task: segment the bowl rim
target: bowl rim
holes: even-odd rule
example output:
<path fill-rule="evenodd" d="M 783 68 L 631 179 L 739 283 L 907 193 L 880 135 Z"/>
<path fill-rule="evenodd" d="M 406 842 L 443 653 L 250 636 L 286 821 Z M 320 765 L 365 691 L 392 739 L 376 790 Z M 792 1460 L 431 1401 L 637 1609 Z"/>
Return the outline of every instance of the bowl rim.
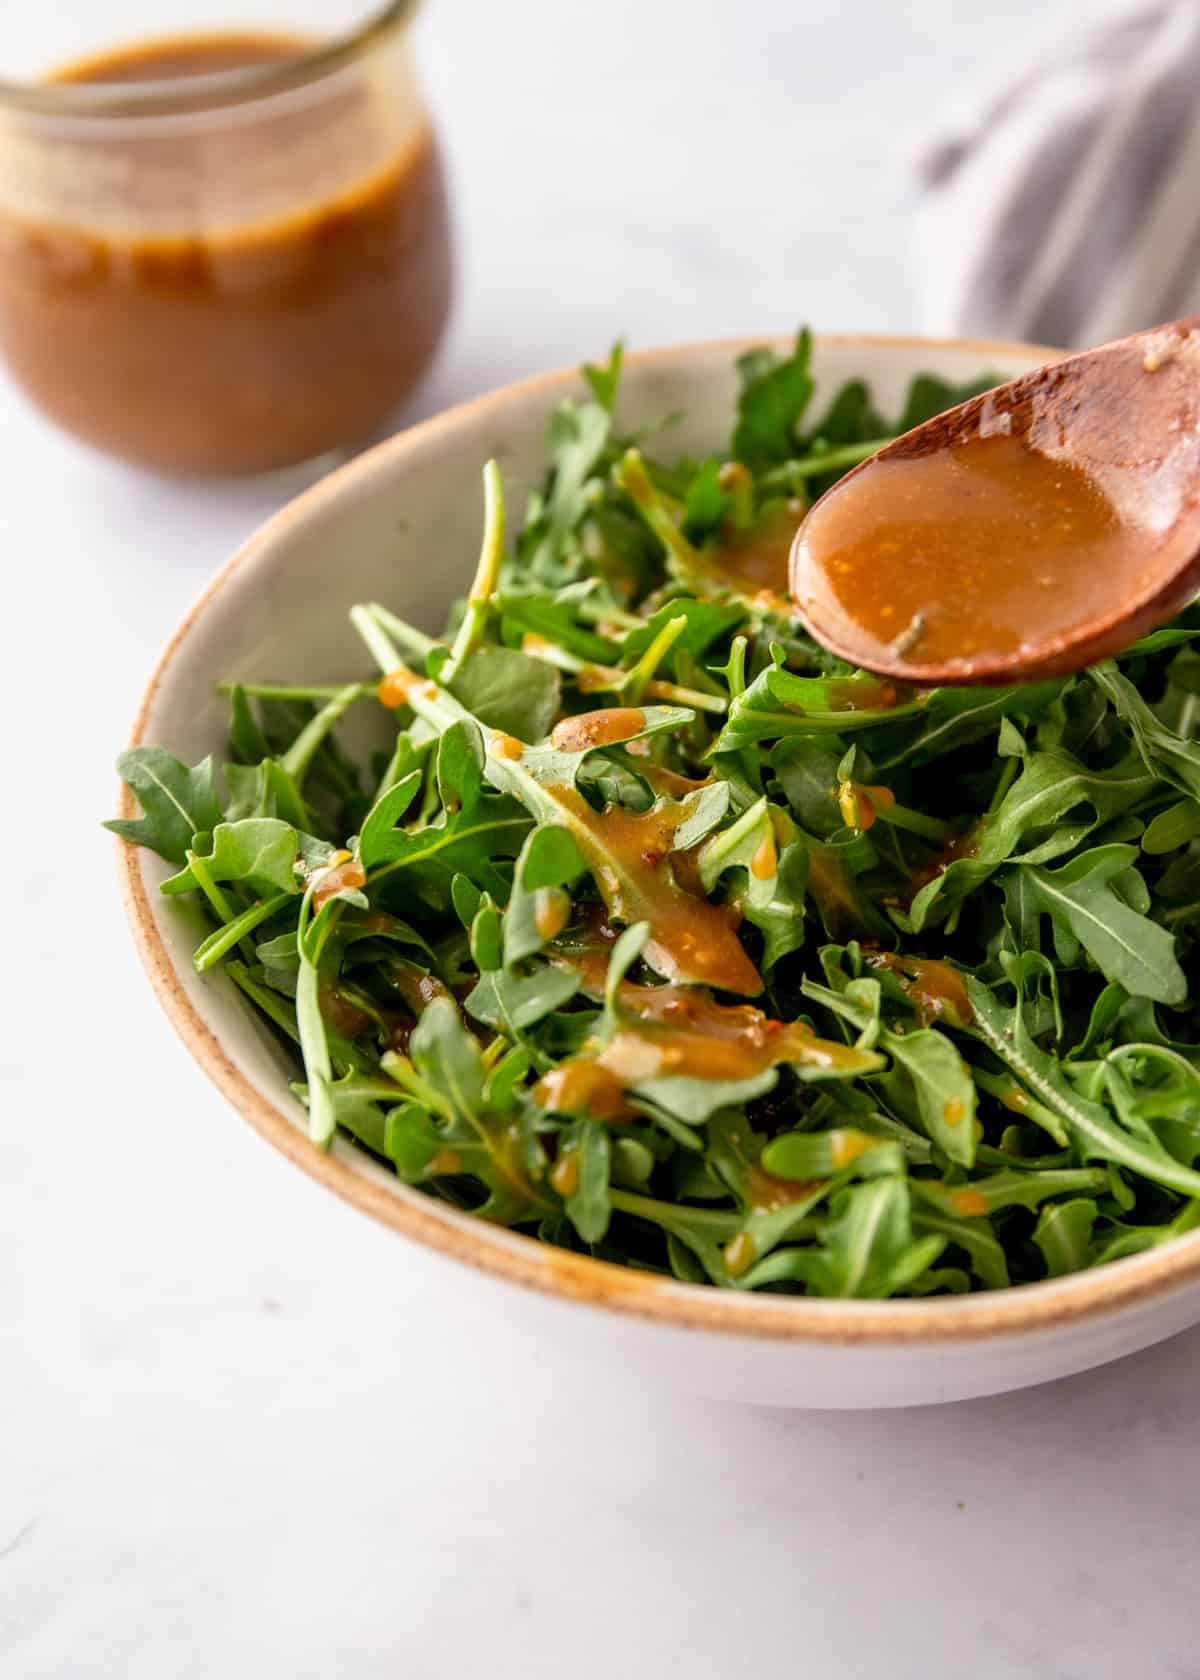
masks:
<path fill-rule="evenodd" d="M 549 1296 L 684 1328 L 752 1338 L 827 1344 L 938 1344 L 1047 1330 L 1138 1303 L 1200 1277 L 1200 1230 L 1152 1250 L 1091 1271 L 981 1294 L 872 1302 L 769 1295 L 689 1284 L 568 1251 L 461 1212 L 386 1174 L 349 1144 L 322 1151 L 235 1064 L 180 983 L 154 916 L 139 847 L 118 839 L 117 862 L 122 897 L 137 952 L 170 1023 L 207 1076 L 256 1131 L 305 1173 L 358 1209 L 428 1248 L 487 1273 Z M 579 382 L 574 365 L 518 381 L 452 407 L 377 444 L 306 489 L 261 525 L 218 570 L 187 611 L 156 660 L 130 730 L 129 747 L 141 745 L 151 708 L 195 622 L 233 576 L 251 566 L 311 511 L 358 480 L 388 469 L 392 460 L 467 422 L 501 411 L 517 398 L 571 391 Z M 820 339 L 844 348 L 968 351 L 978 355 L 1059 357 L 1061 352 L 1024 342 L 831 332 Z M 768 333 L 649 349 L 627 355 L 628 365 L 653 365 L 780 342 L 784 336 Z M 122 784 L 119 803 L 122 816 L 137 815 L 132 793 Z"/>

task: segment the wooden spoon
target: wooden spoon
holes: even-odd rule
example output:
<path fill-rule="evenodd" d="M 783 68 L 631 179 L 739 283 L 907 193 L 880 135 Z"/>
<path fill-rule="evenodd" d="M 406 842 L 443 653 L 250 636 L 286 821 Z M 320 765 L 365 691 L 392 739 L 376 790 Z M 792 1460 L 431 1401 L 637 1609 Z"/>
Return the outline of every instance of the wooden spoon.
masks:
<path fill-rule="evenodd" d="M 796 536 L 790 559 L 791 595 L 812 636 L 839 656 L 879 675 L 920 685 L 1006 683 L 1068 673 L 1121 649 L 1180 610 L 1200 590 L 1200 315 L 1049 364 L 954 408 L 897 439 L 842 478 L 809 511 Z"/>

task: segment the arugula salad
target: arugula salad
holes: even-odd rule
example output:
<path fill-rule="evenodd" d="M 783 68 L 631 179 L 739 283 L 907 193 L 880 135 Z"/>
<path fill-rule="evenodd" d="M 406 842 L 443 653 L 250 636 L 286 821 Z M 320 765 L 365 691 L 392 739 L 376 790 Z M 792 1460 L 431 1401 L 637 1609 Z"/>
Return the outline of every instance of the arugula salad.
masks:
<path fill-rule="evenodd" d="M 960 389 L 920 376 L 900 414 L 885 419 L 857 380 L 816 413 L 807 333 L 788 356 L 760 350 L 739 359 L 740 395 L 728 445 L 709 460 L 673 459 L 668 425 L 633 438 L 619 424 L 620 352 L 584 372 L 591 400 L 562 403 L 549 426 L 547 475 L 508 544 L 500 473 L 486 466 L 483 546 L 469 594 L 440 638 L 369 602 L 349 610 L 374 674 L 335 689 L 304 686 L 304 672 L 252 673 L 230 685 L 229 762 L 188 767 L 157 746 L 125 752 L 118 765 L 143 814 L 107 825 L 176 866 L 161 891 L 201 903 L 212 927 L 194 954 L 198 971 L 223 973 L 293 1053 L 313 1146 L 344 1137 L 430 1195 L 551 1243 L 698 1284 L 833 1297 L 882 1297 L 991 1289 L 1073 1272 L 1154 1247 L 1200 1223 L 1200 1023 L 1189 992 L 1200 911 L 1200 617 L 1195 607 L 1113 660 L 1066 679 L 1008 688 L 908 690 L 842 666 L 804 633 L 786 601 L 787 552 L 805 507 L 843 472 L 895 435 L 996 381 Z M 364 767 L 338 738 L 354 708 L 376 708 L 389 745 Z"/>

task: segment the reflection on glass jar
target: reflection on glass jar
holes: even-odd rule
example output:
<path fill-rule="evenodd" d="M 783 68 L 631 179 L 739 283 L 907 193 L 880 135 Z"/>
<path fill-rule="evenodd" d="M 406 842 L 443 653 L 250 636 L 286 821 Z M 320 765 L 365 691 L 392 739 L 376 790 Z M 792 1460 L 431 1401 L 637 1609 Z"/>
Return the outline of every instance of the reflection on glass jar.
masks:
<path fill-rule="evenodd" d="M 138 463 L 176 473 L 267 471 L 365 440 L 411 391 L 437 347 L 447 316 L 451 277 L 447 207 L 437 147 L 411 67 L 406 28 L 412 0 L 400 0 L 359 30 L 331 44 L 257 32 L 164 37 L 73 62 L 42 84 L 0 89 L 0 347 L 25 391 L 55 420 L 89 442 Z"/>

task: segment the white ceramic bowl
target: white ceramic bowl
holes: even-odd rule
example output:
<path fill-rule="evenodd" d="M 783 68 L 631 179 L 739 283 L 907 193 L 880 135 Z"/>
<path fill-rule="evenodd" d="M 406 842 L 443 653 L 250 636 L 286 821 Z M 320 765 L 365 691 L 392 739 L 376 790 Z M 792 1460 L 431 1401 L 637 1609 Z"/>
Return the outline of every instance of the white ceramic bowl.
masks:
<path fill-rule="evenodd" d="M 220 974 L 198 979 L 191 966 L 195 923 L 156 891 L 165 867 L 150 854 L 121 847 L 123 885 L 136 943 L 162 1003 L 194 1056 L 247 1119 L 290 1159 L 334 1191 L 437 1256 L 431 1286 L 444 1291 L 448 1311 L 502 1313 L 521 1332 L 561 1338 L 589 1357 L 669 1374 L 685 1385 L 753 1401 L 802 1406 L 870 1407 L 941 1401 L 1002 1391 L 1078 1371 L 1136 1350 L 1200 1320 L 1200 1233 L 1096 1271 L 1003 1292 L 912 1301 L 846 1302 L 765 1296 L 686 1285 L 574 1255 L 471 1218 L 403 1184 L 344 1141 L 326 1155 L 308 1145 L 303 1113 L 286 1088 L 294 1067 Z M 161 744 L 189 762 L 223 749 L 227 711 L 213 684 L 230 676 L 325 683 L 367 673 L 362 648 L 345 617 L 351 603 L 375 598 L 433 631 L 468 578 L 480 540 L 482 462 L 494 454 L 502 464 L 512 507 L 544 473 L 543 428 L 555 404 L 580 384 L 566 371 L 522 383 L 463 406 L 390 440 L 324 480 L 277 515 L 227 564 L 186 617 L 158 662 L 134 726 L 132 741 Z M 725 342 L 630 356 L 622 388 L 621 422 L 633 426 L 681 409 L 685 418 L 669 435 L 671 449 L 705 454 L 727 436 L 735 393 L 734 356 L 748 344 Z M 884 412 L 896 412 L 911 375 L 926 370 L 959 382 L 990 369 L 1007 378 L 1049 359 L 1049 352 L 1017 345 L 831 335 L 817 341 L 814 368 L 824 392 L 850 376 L 865 376 Z M 397 1245 L 395 1264 L 414 1264 L 418 1251 Z"/>

